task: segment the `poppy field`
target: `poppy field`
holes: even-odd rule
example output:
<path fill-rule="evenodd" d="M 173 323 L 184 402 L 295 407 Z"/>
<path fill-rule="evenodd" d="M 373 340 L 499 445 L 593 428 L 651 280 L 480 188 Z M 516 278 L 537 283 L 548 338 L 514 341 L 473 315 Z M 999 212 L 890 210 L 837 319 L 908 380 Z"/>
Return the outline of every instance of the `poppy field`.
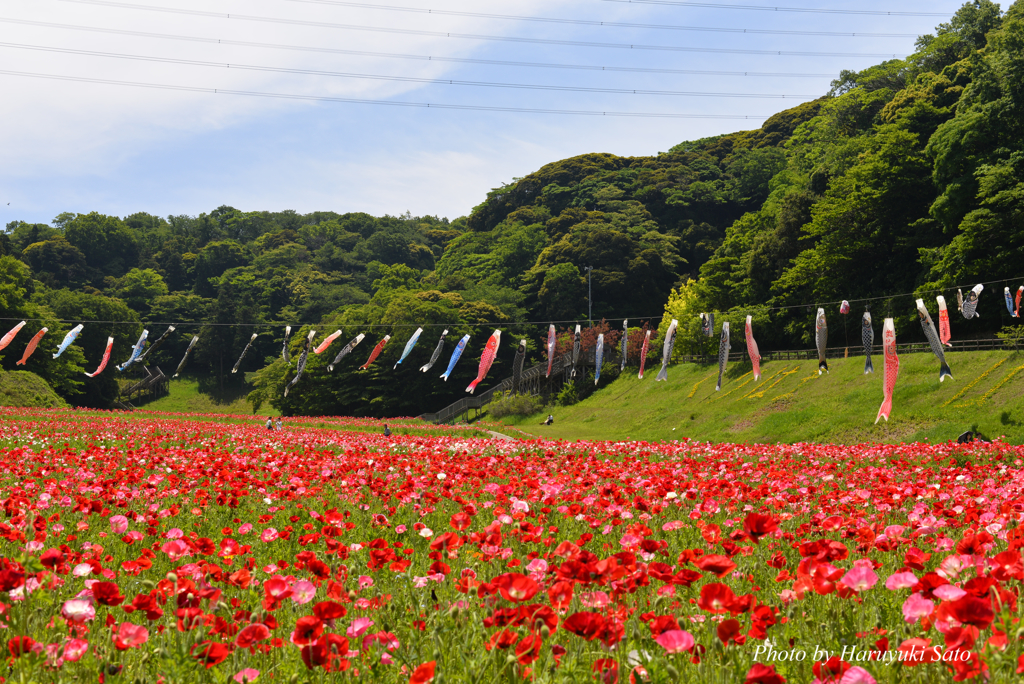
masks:
<path fill-rule="evenodd" d="M 0 676 L 6 682 L 319 682 L 351 679 L 372 682 L 704 682 L 858 684 L 885 682 L 1016 681 L 1024 670 L 1020 597 L 1024 540 L 1024 448 L 1004 444 L 788 445 L 487 440 L 459 435 L 380 435 L 299 423 L 269 432 L 258 419 L 228 422 L 110 413 L 0 409 L 0 620 L 4 653 Z"/>

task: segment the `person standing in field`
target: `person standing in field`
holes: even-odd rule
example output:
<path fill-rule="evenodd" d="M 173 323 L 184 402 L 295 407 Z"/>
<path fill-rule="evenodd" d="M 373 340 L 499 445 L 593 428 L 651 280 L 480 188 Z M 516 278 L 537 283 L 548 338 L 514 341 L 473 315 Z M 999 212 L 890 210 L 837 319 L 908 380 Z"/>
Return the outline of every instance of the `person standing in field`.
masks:
<path fill-rule="evenodd" d="M 273 422 L 272 418 L 268 417 L 266 424 L 266 429 L 268 430 L 272 430 L 274 429 Z"/>

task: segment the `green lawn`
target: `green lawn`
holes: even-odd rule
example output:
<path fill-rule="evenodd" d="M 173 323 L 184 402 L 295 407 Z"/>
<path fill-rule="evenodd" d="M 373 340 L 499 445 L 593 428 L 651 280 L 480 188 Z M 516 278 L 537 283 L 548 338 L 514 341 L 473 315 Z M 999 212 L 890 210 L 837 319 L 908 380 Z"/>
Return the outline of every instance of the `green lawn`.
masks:
<path fill-rule="evenodd" d="M 1006 351 L 947 353 L 954 379 L 939 383 L 939 363 L 931 353 L 903 354 L 889 422 L 874 423 L 882 398 L 883 358 L 874 356 L 875 374 L 863 375 L 864 356 L 829 360 L 830 374 L 817 376 L 817 361 L 777 361 L 761 365 L 762 380 L 753 382 L 750 364 L 731 363 L 721 390 L 716 393 L 717 367 L 683 364 L 670 367 L 668 382 L 654 382 L 654 370 L 640 381 L 634 373 L 624 375 L 576 405 L 549 409 L 535 416 L 509 421 L 532 435 L 562 439 L 661 440 L 687 437 L 722 442 L 828 442 L 839 443 L 920 441 L 939 442 L 952 439 L 974 426 L 989 438 L 1001 437 L 1014 444 L 1024 443 L 1024 356 Z M 549 411 L 555 415 L 554 426 L 538 425 Z"/>
<path fill-rule="evenodd" d="M 245 400 L 249 387 L 236 387 L 226 388 L 224 392 L 214 391 L 210 393 L 201 392 L 198 379 L 190 377 L 181 377 L 170 380 L 170 394 L 151 401 L 135 404 L 137 408 L 148 411 L 183 413 L 204 413 L 253 415 L 252 406 Z M 264 404 L 257 415 L 276 416 L 281 413 L 268 404 Z"/>

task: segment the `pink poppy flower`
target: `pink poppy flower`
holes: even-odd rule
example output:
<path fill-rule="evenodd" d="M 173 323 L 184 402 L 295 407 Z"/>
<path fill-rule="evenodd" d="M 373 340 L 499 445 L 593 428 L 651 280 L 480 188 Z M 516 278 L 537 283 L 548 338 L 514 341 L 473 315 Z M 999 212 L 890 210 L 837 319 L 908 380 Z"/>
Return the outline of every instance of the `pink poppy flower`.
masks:
<path fill-rule="evenodd" d="M 242 670 L 233 676 L 233 679 L 240 684 L 245 684 L 255 682 L 260 675 L 260 671 L 252 668 L 247 668 Z"/>
<path fill-rule="evenodd" d="M 307 580 L 299 580 L 292 585 L 292 601 L 298 604 L 305 604 L 310 602 L 316 595 L 316 586 Z"/>
<path fill-rule="evenodd" d="M 886 588 L 893 591 L 900 589 L 913 587 L 919 581 L 912 572 L 906 571 L 890 575 L 885 584 Z"/>
<path fill-rule="evenodd" d="M 260 536 L 261 541 L 265 543 L 270 543 L 276 540 L 279 536 L 278 532 L 274 527 L 269 527 L 264 529 Z"/>
<path fill-rule="evenodd" d="M 92 598 L 83 597 L 66 600 L 61 609 L 61 615 L 70 622 L 76 624 L 81 624 L 95 618 L 95 610 Z"/>
<path fill-rule="evenodd" d="M 354 639 L 359 637 L 366 633 L 368 629 L 375 624 L 371 619 L 364 617 L 356 617 L 346 631 L 346 635 L 350 638 Z"/>
<path fill-rule="evenodd" d="M 676 653 L 689 652 L 694 647 L 695 641 L 692 635 L 688 632 L 681 630 L 668 630 L 660 634 L 655 640 L 660 645 L 665 649 L 667 653 Z"/>
<path fill-rule="evenodd" d="M 115 647 L 119 650 L 126 650 L 126 649 L 140 646 L 148 641 L 149 635 L 148 631 L 146 627 L 125 622 L 119 625 L 118 629 L 114 637 L 114 641 Z"/>
<path fill-rule="evenodd" d="M 868 671 L 859 666 L 854 666 L 845 672 L 839 681 L 839 684 L 876 684 L 876 681 Z"/>
<path fill-rule="evenodd" d="M 176 561 L 182 557 L 189 554 L 189 547 L 182 541 L 176 539 L 163 543 L 160 549 L 167 554 L 171 561 Z"/>
<path fill-rule="evenodd" d="M 902 611 L 905 618 L 906 622 L 911 623 L 917 622 L 919 618 L 930 615 L 934 609 L 934 604 L 931 600 L 927 599 L 920 593 L 914 593 L 907 598 L 902 607 Z"/>
<path fill-rule="evenodd" d="M 129 522 L 126 516 L 118 514 L 110 517 L 109 522 L 110 522 L 112 531 L 116 534 L 123 534 L 127 531 Z"/>
<path fill-rule="evenodd" d="M 878 577 L 871 565 L 870 560 L 865 563 L 858 561 L 851 570 L 850 570 L 840 579 L 840 583 L 858 592 L 863 592 L 873 587 L 878 582 Z"/>
<path fill-rule="evenodd" d="M 89 647 L 89 643 L 84 640 L 75 638 L 67 641 L 64 648 L 63 659 L 70 662 L 77 662 L 85 655 Z"/>

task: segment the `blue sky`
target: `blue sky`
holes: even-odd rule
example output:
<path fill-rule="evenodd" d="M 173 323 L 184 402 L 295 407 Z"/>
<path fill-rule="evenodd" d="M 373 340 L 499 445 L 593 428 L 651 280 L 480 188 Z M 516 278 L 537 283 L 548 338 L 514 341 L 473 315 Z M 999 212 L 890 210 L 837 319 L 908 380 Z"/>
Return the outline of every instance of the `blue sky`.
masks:
<path fill-rule="evenodd" d="M 36 0 L 0 5 L 0 71 L 173 86 L 184 91 L 1 74 L 0 227 L 11 221 L 48 222 L 62 212 L 198 214 L 226 204 L 245 210 L 350 211 L 456 217 L 467 214 L 489 190 L 556 160 L 593 151 L 635 156 L 656 154 L 682 141 L 759 126 L 763 117 L 825 93 L 841 69 L 857 70 L 912 51 L 914 38 L 950 17 L 961 3 L 918 0 L 829 3 L 824 0 L 778 0 L 784 7 L 943 13 L 945 17 L 856 15 L 747 10 L 592 0 L 551 1 L 369 0 L 360 7 L 304 0 L 138 0 L 124 3 Z M 621 117 L 430 109 L 194 92 L 195 88 L 400 102 L 499 107 L 758 117 L 754 120 Z M 777 35 L 561 24 L 391 11 L 384 6 L 651 25 L 818 32 L 908 34 L 912 37 Z M 627 94 L 459 86 L 240 69 L 237 65 L 398 77 L 557 86 L 773 96 L 739 97 Z M 707 75 L 595 71 L 481 64 L 332 53 L 325 49 L 483 60 L 598 66 L 820 75 L 808 77 Z M 418 35 L 409 30 L 532 40 L 739 50 L 840 53 L 844 56 L 786 56 L 618 48 Z M 91 55 L 84 52 L 236 65 L 230 68 Z M 374 31 L 339 28 L 339 24 L 389 30 Z M 270 48 L 239 43 L 287 46 L 307 49 Z M 767 2 L 744 0 L 743 5 L 768 6 Z"/>

